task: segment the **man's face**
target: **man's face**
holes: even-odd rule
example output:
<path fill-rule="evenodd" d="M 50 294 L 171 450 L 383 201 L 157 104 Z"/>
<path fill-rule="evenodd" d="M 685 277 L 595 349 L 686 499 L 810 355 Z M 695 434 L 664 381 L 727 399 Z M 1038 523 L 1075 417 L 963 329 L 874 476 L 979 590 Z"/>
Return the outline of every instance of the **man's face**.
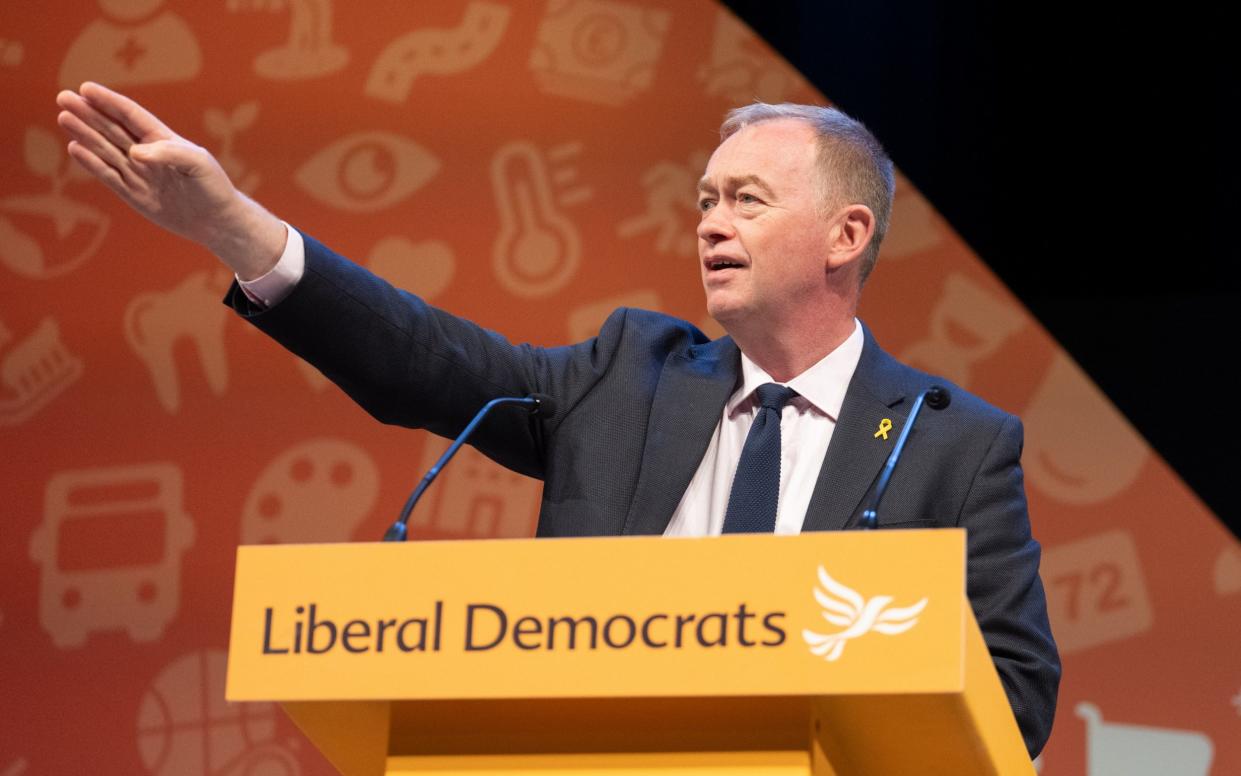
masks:
<path fill-rule="evenodd" d="M 808 124 L 799 120 L 783 119 L 751 125 L 730 136 L 714 151 L 699 185 L 699 206 L 702 216 L 697 232 L 702 277 L 709 314 L 727 328 L 731 325 L 773 323 L 797 318 L 797 312 L 823 308 L 826 289 L 828 224 L 822 209 L 822 195 L 817 179 L 815 134 Z"/>

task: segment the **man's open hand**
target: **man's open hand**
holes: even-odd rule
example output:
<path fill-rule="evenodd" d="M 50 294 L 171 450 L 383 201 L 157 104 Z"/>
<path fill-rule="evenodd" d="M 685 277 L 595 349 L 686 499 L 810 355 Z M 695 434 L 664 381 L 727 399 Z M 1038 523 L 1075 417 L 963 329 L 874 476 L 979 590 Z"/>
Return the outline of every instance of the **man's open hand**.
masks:
<path fill-rule="evenodd" d="M 203 148 L 184 139 L 138 103 L 101 85 L 88 82 L 77 93 L 68 90 L 58 93 L 59 124 L 69 137 L 68 155 L 111 188 L 125 202 L 162 228 L 206 246 L 244 279 L 257 277 L 270 269 L 283 250 L 286 236 L 284 224 L 236 189 L 216 159 Z"/>

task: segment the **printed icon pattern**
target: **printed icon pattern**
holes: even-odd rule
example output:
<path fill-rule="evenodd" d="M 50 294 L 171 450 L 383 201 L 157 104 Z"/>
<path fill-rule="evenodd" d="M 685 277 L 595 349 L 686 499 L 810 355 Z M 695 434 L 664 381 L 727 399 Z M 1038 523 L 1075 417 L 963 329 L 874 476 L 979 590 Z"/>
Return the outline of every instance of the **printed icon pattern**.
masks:
<path fill-rule="evenodd" d="M 944 281 L 943 291 L 930 316 L 928 336 L 900 353 L 901 360 L 913 366 L 942 375 L 968 389 L 971 382 L 974 364 L 995 354 L 1007 341 L 1027 324 L 1026 316 L 1007 301 L 997 298 L 966 276 L 953 274 Z"/>
<path fill-rule="evenodd" d="M 464 538 L 505 537 L 514 538 L 532 535 L 540 500 L 539 482 L 496 466 L 474 448 L 466 446 L 457 453 L 450 466 L 446 466 L 411 515 L 411 525 L 416 532 L 430 530 L 442 537 Z M 449 446 L 447 441 L 431 438 L 426 443 L 418 472 L 426 472 Z"/>
<path fill-rule="evenodd" d="M 609 105 L 621 105 L 651 87 L 671 18 L 670 13 L 616 0 L 549 0 L 546 13 L 539 27 L 536 46 L 531 53 L 530 66 L 543 90 L 550 94 Z"/>
<path fill-rule="evenodd" d="M 659 293 L 649 288 L 640 288 L 608 298 L 586 303 L 569 314 L 566 324 L 568 331 L 568 340 L 575 344 L 590 339 L 603 327 L 603 322 L 619 307 L 631 307 L 659 312 L 660 308 Z"/>
<path fill-rule="evenodd" d="M 81 648 L 92 632 L 123 629 L 134 642 L 150 642 L 160 637 L 180 608 L 183 556 L 195 541 L 194 523 L 186 512 L 182 472 L 173 464 L 163 462 L 58 472 L 47 484 L 43 522 L 30 538 L 30 558 L 40 564 L 39 620 L 57 648 Z"/>
<path fill-rule="evenodd" d="M 238 156 L 236 149 L 236 136 L 253 125 L 259 113 L 259 104 L 255 101 L 250 101 L 238 105 L 230 111 L 217 108 L 209 108 L 204 114 L 204 129 L 218 141 L 218 148 L 215 152 L 216 157 L 237 188 L 247 193 L 253 193 L 258 186 L 261 179 L 258 173 L 250 168 L 244 160 Z"/>
<path fill-rule="evenodd" d="M 450 244 L 441 240 L 427 240 L 414 242 L 400 235 L 393 235 L 382 239 L 374 245 L 369 254 L 367 264 L 369 269 L 398 287 L 409 291 L 429 301 L 433 301 L 449 287 L 455 271 L 456 260 Z"/>
<path fill-rule="evenodd" d="M 57 6 L 54 26 L 38 4 L 10 4 L 0 16 L 0 78 L 13 78 L 0 128 L 0 460 L 5 488 L 0 550 L 6 568 L 0 629 L 5 688 L 22 708 L 3 728 L 20 747 L 0 747 L 0 773 L 73 773 L 87 760 L 106 773 L 332 773 L 276 709 L 203 707 L 227 633 L 233 552 L 239 542 L 357 541 L 376 537 L 447 442 L 374 422 L 322 374 L 266 339 L 221 303 L 232 279 L 207 254 L 143 222 L 67 157 L 51 100 L 54 89 L 92 79 L 129 93 L 189 140 L 210 150 L 239 187 L 281 217 L 405 290 L 522 342 L 551 346 L 588 340 L 619 305 L 659 310 L 692 321 L 712 339 L 726 332 L 704 313 L 697 263 L 695 189 L 724 110 L 755 100 L 825 100 L 734 15 L 712 0 L 453 0 L 443 4 L 380 0 L 364 8 L 330 0 L 94 0 Z M 916 188 L 900 177 L 892 225 L 860 315 L 887 349 L 1022 416 L 1025 428 L 1024 472 L 1055 632 L 1066 658 L 1060 718 L 1042 773 L 1116 772 L 1118 740 L 1171 772 L 1195 772 L 1208 739 L 1212 774 L 1240 771 L 1241 670 L 1224 630 L 1241 616 L 1241 548 L 1060 348 L 1000 286 Z M 417 537 L 456 539 L 530 536 L 537 520 L 541 488 L 467 448 L 430 489 L 410 524 Z M 836 663 L 804 652 L 806 661 L 831 671 L 883 634 L 846 644 Z M 1073 714 L 1085 702 L 1100 710 L 1094 717 Z M 1205 446 L 1223 438 L 1195 426 Z"/>
<path fill-rule="evenodd" d="M 584 341 L 596 335 L 609 315 L 618 308 L 627 307 L 658 311 L 662 309 L 659 293 L 652 289 L 639 289 L 585 304 L 571 311 L 567 319 L 567 328 L 569 341 L 576 342 Z"/>
<path fill-rule="evenodd" d="M 1149 458 L 1149 450 L 1128 422 L 1066 354 L 1057 354 L 1023 414 L 1028 430 L 1023 463 L 1031 485 L 1056 500 L 1072 504 L 1094 504 L 1103 502 L 1123 492 L 1137 480 Z M 1105 441 L 1107 454 L 1100 455 L 1100 441 Z"/>
<path fill-rule="evenodd" d="M 19 41 L 6 39 L 0 36 L 0 67 L 7 67 L 14 68 L 22 64 L 25 54 L 25 49 L 23 44 Z"/>
<path fill-rule="evenodd" d="M 577 272 L 582 250 L 579 229 L 563 210 L 591 198 L 594 192 L 588 187 L 575 185 L 578 172 L 570 165 L 582 154 L 582 145 L 574 143 L 556 146 L 543 153 L 531 143 L 519 141 L 504 145 L 492 160 L 492 184 L 500 219 L 500 230 L 492 247 L 495 275 L 502 285 L 516 295 L 524 297 L 544 297 L 562 289 Z"/>
<path fill-rule="evenodd" d="M 689 256 L 696 255 L 697 241 L 695 231 L 699 217 L 696 201 L 686 192 L 693 192 L 710 154 L 701 150 L 691 154 L 687 165 L 662 160 L 650 168 L 642 177 L 642 184 L 647 193 L 646 211 L 621 222 L 617 229 L 618 236 L 628 238 L 653 232 L 655 250 L 661 253 L 673 253 Z"/>
<path fill-rule="evenodd" d="M 1149 726 L 1122 724 L 1106 721 L 1098 707 L 1088 702 L 1078 703 L 1075 713 L 1085 721 L 1087 732 L 1087 775 L 1092 776 L 1158 776 L 1175 773 L 1185 776 L 1208 776 L 1213 759 L 1214 747 L 1209 737 L 1196 731 L 1163 729 Z"/>
<path fill-rule="evenodd" d="M 389 132 L 358 132 L 339 139 L 321 150 L 303 164 L 296 174 L 296 182 L 311 196 L 332 207 L 355 212 L 368 212 L 393 206 L 420 188 L 435 176 L 441 164 L 433 155 L 411 139 Z"/>
<path fill-rule="evenodd" d="M 355 538 L 355 530 L 370 513 L 376 502 L 379 488 L 379 471 L 367 452 L 355 444 L 335 439 L 318 439 L 296 444 L 276 457 L 259 475 L 246 498 L 242 516 L 241 544 L 344 542 Z"/>
<path fill-rule="evenodd" d="M 138 752 L 147 772 L 153 776 L 241 776 L 245 774 L 270 774 L 274 776 L 300 776 L 301 767 L 294 755 L 275 740 L 279 711 L 273 703 L 230 704 L 224 700 L 225 677 L 227 656 L 223 650 L 206 650 L 183 655 L 162 668 L 144 691 L 136 722 Z"/>
<path fill-rule="evenodd" d="M 1213 581 L 1216 593 L 1221 596 L 1241 593 L 1241 549 L 1234 546 L 1225 546 L 1220 551 L 1214 565 Z"/>
<path fill-rule="evenodd" d="M 417 29 L 394 40 L 379 53 L 371 69 L 364 91 L 368 96 L 394 103 L 402 102 L 407 98 L 415 80 L 425 74 L 450 75 L 462 73 L 478 65 L 490 56 L 501 41 L 511 15 L 509 7 L 497 3 L 476 1 L 468 3 L 461 24 L 453 29 Z"/>
<path fill-rule="evenodd" d="M 0 320 L 0 426 L 21 424 L 55 399 L 81 376 L 84 367 L 82 361 L 68 350 L 61 340 L 59 327 L 53 318 L 43 318 L 34 331 L 17 341 Z"/>
<path fill-rule="evenodd" d="M 98 0 L 105 17 L 91 21 L 71 45 L 61 65 L 58 83 L 64 88 L 75 88 L 84 81 L 93 80 L 116 87 L 185 82 L 197 77 L 203 68 L 203 56 L 197 37 L 183 17 L 168 9 L 159 10 L 163 0 Z"/>
<path fill-rule="evenodd" d="M 175 347 L 182 341 L 192 342 L 210 390 L 217 397 L 223 395 L 228 386 L 228 361 L 224 343 L 224 330 L 229 320 L 228 312 L 219 302 L 226 284 L 216 282 L 208 271 L 197 271 L 169 291 L 143 293 L 134 298 L 125 311 L 124 326 L 125 338 L 130 347 L 147 368 L 160 405 L 169 413 L 179 412 L 182 401 L 181 377 L 175 357 Z"/>
<path fill-rule="evenodd" d="M 1049 614 L 1059 649 L 1064 654 L 1125 638 L 1150 629 L 1153 623 L 1153 612 L 1132 536 L 1122 531 L 1110 531 L 1074 542 L 1049 547 L 1042 558 L 1041 573 L 1047 590 Z"/>
<path fill-rule="evenodd" d="M 21 776 L 28 773 L 28 761 L 20 757 L 6 764 L 3 771 L 0 771 L 0 776 Z"/>
<path fill-rule="evenodd" d="M 799 95 L 808 92 L 804 79 L 795 71 L 774 60 L 752 30 L 728 11 L 720 10 L 716 14 L 709 58 L 700 68 L 698 76 L 707 94 L 722 98 L 732 105 L 745 105 L 757 99 L 765 102 L 774 103 L 800 100 Z"/>
<path fill-rule="evenodd" d="M 110 226 L 110 218 L 94 207 L 67 197 L 63 192 L 68 183 L 84 181 L 87 175 L 67 157 L 60 141 L 53 133 L 39 126 L 29 126 L 24 135 L 23 156 L 27 170 L 36 177 L 48 179 L 50 193 L 23 193 L 0 197 L 0 263 L 13 272 L 26 278 L 47 279 L 59 277 L 75 270 L 95 254 L 101 246 Z"/>
<path fill-rule="evenodd" d="M 263 52 L 254 60 L 254 71 L 261 76 L 275 80 L 298 80 L 316 78 L 334 73 L 343 68 L 349 61 L 349 51 L 332 40 L 333 0 L 228 0 L 228 9 L 235 12 L 254 11 L 277 11 L 287 7 L 291 15 L 287 39 L 283 45 Z"/>

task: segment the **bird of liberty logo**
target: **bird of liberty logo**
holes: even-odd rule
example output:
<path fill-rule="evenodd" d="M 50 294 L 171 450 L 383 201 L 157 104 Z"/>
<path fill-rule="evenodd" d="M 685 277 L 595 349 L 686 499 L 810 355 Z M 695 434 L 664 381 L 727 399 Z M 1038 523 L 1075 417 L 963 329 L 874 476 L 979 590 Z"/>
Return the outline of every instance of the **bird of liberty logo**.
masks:
<path fill-rule="evenodd" d="M 829 624 L 844 629 L 834 633 L 822 634 L 804 628 L 802 635 L 812 654 L 831 662 L 839 659 L 847 642 L 871 632 L 892 635 L 903 633 L 915 626 L 927 603 L 927 597 L 907 607 L 890 607 L 894 597 L 885 595 L 877 595 L 867 599 L 857 592 L 835 580 L 820 565 L 817 574 L 819 584 L 813 590 L 814 598 L 822 608 L 822 616 Z"/>

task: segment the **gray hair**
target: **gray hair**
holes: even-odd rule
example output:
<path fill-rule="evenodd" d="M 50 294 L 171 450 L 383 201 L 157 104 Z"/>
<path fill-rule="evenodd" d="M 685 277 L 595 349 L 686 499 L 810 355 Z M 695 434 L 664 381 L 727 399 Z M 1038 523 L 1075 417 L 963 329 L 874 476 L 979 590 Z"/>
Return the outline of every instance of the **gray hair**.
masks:
<path fill-rule="evenodd" d="M 893 164 L 880 143 L 862 123 L 834 108 L 790 103 L 772 104 L 757 102 L 729 111 L 720 128 L 721 142 L 749 125 L 782 119 L 796 119 L 808 123 L 817 135 L 817 157 L 821 175 L 820 186 L 824 194 L 823 209 L 831 209 L 846 204 L 864 204 L 871 210 L 875 218 L 875 232 L 861 259 L 859 279 L 864 283 L 876 263 L 880 246 L 889 226 L 895 187 Z"/>

